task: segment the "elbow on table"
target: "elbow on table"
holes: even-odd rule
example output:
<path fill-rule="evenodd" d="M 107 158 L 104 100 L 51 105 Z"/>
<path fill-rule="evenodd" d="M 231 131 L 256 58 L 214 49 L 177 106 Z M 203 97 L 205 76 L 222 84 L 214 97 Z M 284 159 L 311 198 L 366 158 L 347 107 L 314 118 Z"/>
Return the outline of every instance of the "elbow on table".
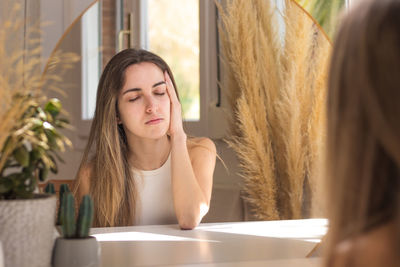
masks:
<path fill-rule="evenodd" d="M 178 223 L 181 229 L 184 230 L 191 230 L 195 228 L 200 223 L 201 219 L 199 213 L 188 213 L 184 214 L 180 214 L 177 219 L 178 219 Z"/>
<path fill-rule="evenodd" d="M 195 220 L 190 220 L 186 219 L 188 220 L 179 220 L 179 226 L 181 230 L 191 230 L 195 228 L 197 225 L 198 227 L 199 222 Z"/>
<path fill-rule="evenodd" d="M 198 226 L 201 221 L 201 220 L 206 213 L 207 213 L 209 208 L 207 204 L 202 204 L 196 211 L 188 213 L 185 213 L 178 215 L 178 221 L 179 225 L 182 230 L 191 230 Z"/>

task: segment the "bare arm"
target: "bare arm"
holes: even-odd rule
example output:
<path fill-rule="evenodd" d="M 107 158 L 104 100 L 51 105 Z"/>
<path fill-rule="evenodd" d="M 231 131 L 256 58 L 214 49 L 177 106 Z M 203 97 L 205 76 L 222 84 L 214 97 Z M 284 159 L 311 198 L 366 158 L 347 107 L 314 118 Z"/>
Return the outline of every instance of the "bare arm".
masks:
<path fill-rule="evenodd" d="M 192 229 L 198 225 L 203 217 L 208 211 L 211 196 L 213 175 L 215 164 L 216 155 L 214 143 L 210 139 L 204 138 L 197 141 L 197 145 L 192 146 L 188 151 L 187 141 L 187 137 L 183 129 L 181 113 L 181 106 L 177 97 L 172 83 L 167 73 L 165 73 L 165 79 L 167 86 L 167 91 L 170 99 L 171 107 L 169 132 L 171 137 L 172 185 L 173 199 L 175 211 L 179 224 L 182 229 Z"/>
<path fill-rule="evenodd" d="M 175 210 L 179 224 L 182 229 L 192 229 L 198 225 L 204 215 L 208 212 L 212 189 L 212 183 L 216 157 L 215 146 L 211 139 L 203 138 L 198 142 L 198 146 L 195 145 L 188 150 L 186 143 L 186 136 L 171 139 L 172 143 L 171 159 L 172 161 L 172 187 Z"/>

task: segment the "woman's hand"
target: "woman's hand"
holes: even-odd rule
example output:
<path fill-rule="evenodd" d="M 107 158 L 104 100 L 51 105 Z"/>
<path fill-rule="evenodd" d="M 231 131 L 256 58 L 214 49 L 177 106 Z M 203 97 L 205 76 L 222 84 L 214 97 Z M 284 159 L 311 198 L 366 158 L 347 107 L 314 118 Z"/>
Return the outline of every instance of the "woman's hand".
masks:
<path fill-rule="evenodd" d="M 165 80 L 167 87 L 167 92 L 169 96 L 170 100 L 170 122 L 169 133 L 172 139 L 173 138 L 184 138 L 186 141 L 186 135 L 183 129 L 182 120 L 182 116 L 181 105 L 176 94 L 174 86 L 167 72 L 165 70 L 164 74 Z"/>

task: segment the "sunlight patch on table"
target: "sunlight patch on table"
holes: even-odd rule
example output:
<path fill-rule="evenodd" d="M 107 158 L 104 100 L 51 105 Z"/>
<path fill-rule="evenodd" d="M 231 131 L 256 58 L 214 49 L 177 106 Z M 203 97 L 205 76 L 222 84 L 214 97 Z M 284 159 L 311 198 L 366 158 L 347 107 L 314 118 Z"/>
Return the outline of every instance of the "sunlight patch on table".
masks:
<path fill-rule="evenodd" d="M 93 236 L 99 241 L 103 242 L 112 241 L 183 241 L 212 242 L 220 242 L 213 240 L 209 240 L 190 238 L 182 237 L 178 236 L 158 234 L 139 232 L 117 232 L 119 233 L 115 233 L 93 234 Z"/>
<path fill-rule="evenodd" d="M 327 231 L 328 221 L 325 219 L 312 219 L 307 221 L 301 220 L 273 221 L 268 222 L 268 227 L 265 226 L 265 222 L 252 222 L 244 224 L 236 223 L 227 223 L 215 225 L 208 225 L 200 226 L 196 229 L 206 231 L 237 234 L 258 236 L 263 237 L 267 237 L 286 238 L 302 240 L 312 242 L 320 242 L 321 238 L 325 235 Z"/>

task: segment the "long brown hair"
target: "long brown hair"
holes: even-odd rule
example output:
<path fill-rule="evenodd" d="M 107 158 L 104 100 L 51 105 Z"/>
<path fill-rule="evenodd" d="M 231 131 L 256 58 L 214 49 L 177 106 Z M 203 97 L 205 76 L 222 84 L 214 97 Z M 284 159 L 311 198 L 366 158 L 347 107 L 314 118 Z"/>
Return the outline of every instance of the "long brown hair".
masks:
<path fill-rule="evenodd" d="M 400 190 L 400 77 L 400 0 L 380 0 L 378 1 L 363 1 L 346 15 L 341 26 L 334 44 L 328 89 L 328 118 L 326 172 L 327 180 L 329 228 L 326 251 L 328 264 L 332 259 L 336 245 L 342 241 L 364 233 L 376 226 L 381 225 L 391 220 L 395 220 L 399 226 Z"/>
<path fill-rule="evenodd" d="M 81 173 L 82 169 L 90 167 L 90 193 L 93 199 L 95 212 L 94 221 L 94 226 L 99 227 L 132 225 L 134 221 L 136 197 L 136 186 L 131 172 L 131 168 L 128 162 L 128 148 L 126 136 L 122 125 L 118 125 L 117 117 L 118 113 L 118 95 L 125 82 L 125 71 L 129 66 L 143 62 L 149 62 L 154 64 L 160 68 L 163 72 L 167 71 L 177 92 L 173 75 L 169 67 L 163 59 L 156 55 L 148 51 L 139 49 L 126 49 L 115 55 L 107 64 L 101 76 L 98 87 L 95 112 L 90 131 L 89 138 L 82 160 L 79 173 Z M 79 186 L 81 176 L 78 176 L 76 184 Z"/>

